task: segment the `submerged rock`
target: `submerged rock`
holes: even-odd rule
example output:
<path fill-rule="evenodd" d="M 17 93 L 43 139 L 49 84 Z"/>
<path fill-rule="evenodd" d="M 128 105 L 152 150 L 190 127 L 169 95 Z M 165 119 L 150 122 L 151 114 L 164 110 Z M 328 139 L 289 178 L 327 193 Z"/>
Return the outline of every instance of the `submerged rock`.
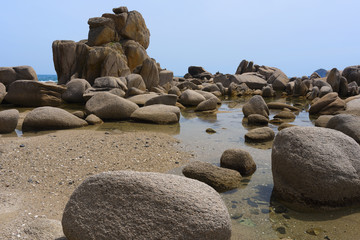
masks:
<path fill-rule="evenodd" d="M 229 240 L 231 236 L 231 223 L 229 213 L 220 196 L 214 189 L 201 182 L 183 177 L 168 174 L 119 171 L 120 172 L 107 172 L 92 176 L 85 180 L 72 194 L 65 208 L 62 220 L 63 229 L 67 240 L 74 240 L 92 239 L 101 240 L 136 239 L 193 239 L 206 240 L 210 239 Z"/>
<path fill-rule="evenodd" d="M 275 135 L 274 131 L 271 128 L 267 127 L 262 127 L 260 128 L 256 128 L 251 130 L 247 133 L 245 135 L 245 142 L 264 142 L 271 141 L 274 139 Z"/>
<path fill-rule="evenodd" d="M 194 161 L 189 164 L 183 169 L 182 173 L 187 177 L 195 179 L 205 183 L 212 187 L 219 192 L 223 192 L 231 190 L 239 186 L 241 180 L 241 176 L 239 172 L 231 169 L 217 167 L 209 163 L 202 162 L 198 161 Z"/>

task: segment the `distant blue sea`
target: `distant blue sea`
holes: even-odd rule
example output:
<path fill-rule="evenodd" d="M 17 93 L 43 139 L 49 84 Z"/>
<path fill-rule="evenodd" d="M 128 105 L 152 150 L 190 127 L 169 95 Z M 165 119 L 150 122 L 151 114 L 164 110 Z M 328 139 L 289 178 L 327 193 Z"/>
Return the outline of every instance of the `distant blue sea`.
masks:
<path fill-rule="evenodd" d="M 57 82 L 58 81 L 57 76 L 58 75 L 51 75 L 41 74 L 36 75 L 38 76 L 38 80 L 40 81 L 47 82 L 45 81 L 50 81 Z"/>

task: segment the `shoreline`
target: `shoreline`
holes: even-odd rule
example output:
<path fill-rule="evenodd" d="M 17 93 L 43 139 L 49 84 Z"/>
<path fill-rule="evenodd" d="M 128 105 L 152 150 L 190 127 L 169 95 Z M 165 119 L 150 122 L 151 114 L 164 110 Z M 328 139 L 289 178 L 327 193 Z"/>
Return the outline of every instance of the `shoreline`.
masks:
<path fill-rule="evenodd" d="M 0 190 L 0 239 L 16 239 L 17 234 L 24 234 L 22 228 L 41 215 L 49 219 L 61 220 L 63 210 L 71 194 L 80 183 L 88 177 L 101 172 L 125 170 L 156 172 L 161 172 L 165 173 L 188 162 L 193 155 L 180 149 L 180 141 L 167 134 L 147 132 L 115 132 L 97 131 L 82 129 L 64 130 L 33 136 L 0 138 L 0 155 L 2 160 L 0 168 L 1 181 Z"/>

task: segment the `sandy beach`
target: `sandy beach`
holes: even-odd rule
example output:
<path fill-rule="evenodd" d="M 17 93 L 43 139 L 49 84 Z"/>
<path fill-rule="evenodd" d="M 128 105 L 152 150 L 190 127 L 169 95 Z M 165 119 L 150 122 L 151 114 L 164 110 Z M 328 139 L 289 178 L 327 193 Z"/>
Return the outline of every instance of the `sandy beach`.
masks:
<path fill-rule="evenodd" d="M 98 173 L 108 171 L 126 170 L 160 172 L 166 172 L 188 162 L 191 157 L 191 153 L 187 153 L 181 149 L 180 141 L 168 135 L 159 133 L 139 132 L 112 132 L 85 130 L 64 130 L 66 131 L 47 132 L 38 135 L 23 137 L 0 137 L 0 239 L 31 239 L 31 234 L 35 234 L 36 229 L 29 231 L 29 226 L 35 219 L 44 218 L 48 219 L 61 220 L 63 210 L 71 194 L 78 185 L 89 176 Z"/>

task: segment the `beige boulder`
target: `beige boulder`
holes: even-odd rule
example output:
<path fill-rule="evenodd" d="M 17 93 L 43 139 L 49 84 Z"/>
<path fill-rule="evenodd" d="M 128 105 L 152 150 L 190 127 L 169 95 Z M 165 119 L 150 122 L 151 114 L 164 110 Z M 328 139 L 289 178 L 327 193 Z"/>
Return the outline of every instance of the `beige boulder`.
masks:
<path fill-rule="evenodd" d="M 7 95 L 5 96 L 5 100 L 10 103 L 20 106 L 28 107 L 49 106 L 58 106 L 63 103 L 61 96 L 66 91 L 66 87 L 54 84 L 48 83 L 43 83 L 38 81 L 32 80 L 18 80 L 9 85 Z"/>
<path fill-rule="evenodd" d="M 219 194 L 212 188 L 201 182 L 183 177 L 169 174 L 119 171 L 120 172 L 107 172 L 89 177 L 74 191 L 65 207 L 62 219 L 63 230 L 67 239 L 72 240 L 94 239 L 98 240 L 145 239 L 151 240 L 160 239 L 181 239 L 188 240 L 192 239 L 205 240 L 211 239 L 224 240 L 229 240 L 231 236 L 231 223 L 228 211 Z"/>
<path fill-rule="evenodd" d="M 51 130 L 66 129 L 77 128 L 82 127 L 88 125 L 87 122 L 62 109 L 54 107 L 40 107 L 34 109 L 27 114 L 24 120 L 22 127 L 22 132 L 29 131 L 36 131 Z"/>

